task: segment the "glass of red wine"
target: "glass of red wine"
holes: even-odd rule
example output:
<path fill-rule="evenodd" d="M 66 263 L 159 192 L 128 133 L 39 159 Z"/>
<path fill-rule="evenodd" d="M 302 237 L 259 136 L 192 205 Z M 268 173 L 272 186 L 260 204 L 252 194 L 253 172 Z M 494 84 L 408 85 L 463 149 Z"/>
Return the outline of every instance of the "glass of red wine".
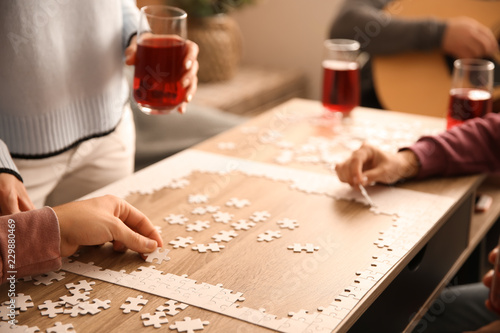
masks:
<path fill-rule="evenodd" d="M 360 82 L 359 65 L 357 61 L 360 48 L 360 43 L 354 40 L 344 39 L 331 39 L 324 42 L 324 58 L 322 63 L 323 71 L 323 85 L 322 102 L 324 107 L 331 112 L 340 112 L 343 116 L 347 116 L 353 108 L 359 105 L 360 99 Z"/>
<path fill-rule="evenodd" d="M 184 101 L 186 92 L 181 83 L 181 78 L 185 71 L 183 64 L 186 52 L 187 22 L 187 13 L 181 9 L 174 7 L 159 5 L 141 7 L 138 33 L 133 90 L 134 98 L 140 110 L 147 114 L 165 114 L 175 109 Z"/>
<path fill-rule="evenodd" d="M 450 98 L 447 116 L 447 130 L 470 119 L 477 117 L 481 117 L 492 111 L 492 96 L 494 69 L 494 65 L 491 61 L 480 59 L 459 59 L 454 62 L 452 78 L 452 85 L 450 91 Z"/>

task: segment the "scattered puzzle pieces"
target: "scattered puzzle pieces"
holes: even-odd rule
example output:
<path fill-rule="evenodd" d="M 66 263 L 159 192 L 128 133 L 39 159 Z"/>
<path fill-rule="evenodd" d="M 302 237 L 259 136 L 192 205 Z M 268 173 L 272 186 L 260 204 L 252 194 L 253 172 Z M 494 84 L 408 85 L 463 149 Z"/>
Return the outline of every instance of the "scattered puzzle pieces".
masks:
<path fill-rule="evenodd" d="M 54 326 L 49 328 L 47 328 L 46 332 L 49 333 L 65 333 L 76 332 L 72 324 L 66 324 L 64 325 L 60 322 L 56 322 Z"/>
<path fill-rule="evenodd" d="M 65 295 L 59 298 L 63 301 L 63 302 L 71 305 L 74 306 L 81 302 L 81 301 L 85 301 L 89 299 L 88 294 L 89 296 L 89 292 L 79 293 L 81 292 L 76 292 L 71 295 L 72 296 L 66 295 Z"/>
<path fill-rule="evenodd" d="M 254 212 L 250 217 L 251 220 L 255 222 L 265 222 L 271 215 L 269 212 L 265 211 L 256 211 L 258 212 Z"/>
<path fill-rule="evenodd" d="M 194 208 L 191 212 L 191 214 L 198 215 L 203 215 L 207 213 L 207 212 L 206 208 L 202 207 L 198 207 Z"/>
<path fill-rule="evenodd" d="M 174 246 L 172 247 L 176 249 L 180 247 L 185 248 L 189 245 L 194 243 L 195 242 L 193 238 L 191 237 L 182 237 L 180 236 L 175 239 L 177 240 L 173 240 L 169 242 L 169 244 Z"/>
<path fill-rule="evenodd" d="M 86 292 L 87 291 L 91 291 L 92 289 L 92 285 L 95 285 L 95 282 L 89 282 L 85 280 L 81 280 L 77 283 L 79 284 L 70 283 L 65 285 L 71 294 L 80 293 L 80 291 Z"/>
<path fill-rule="evenodd" d="M 212 237 L 216 243 L 218 243 L 222 241 L 227 242 L 231 241 L 233 238 L 238 236 L 238 235 L 234 230 L 228 231 L 222 230 L 217 234 L 213 236 Z"/>
<path fill-rule="evenodd" d="M 193 224 L 189 224 L 186 226 L 186 230 L 189 231 L 195 231 L 200 232 L 210 227 L 210 222 L 208 221 L 202 221 L 198 220 Z"/>
<path fill-rule="evenodd" d="M 32 301 L 31 296 L 27 295 L 22 294 L 24 293 L 19 293 L 18 295 L 13 298 L 13 302 L 15 305 L 15 309 L 19 309 L 21 311 L 26 311 L 30 307 L 34 307 L 34 305 Z"/>
<path fill-rule="evenodd" d="M 192 247 L 193 250 L 197 250 L 198 252 L 203 253 L 207 252 L 207 250 L 209 250 L 213 252 L 219 252 L 221 251 L 219 250 L 224 248 L 224 245 L 220 245 L 217 243 L 209 243 L 208 245 L 200 244 L 198 244 L 194 247 Z"/>
<path fill-rule="evenodd" d="M 180 214 L 171 214 L 164 218 L 165 222 L 166 221 L 170 224 L 175 224 L 184 225 L 184 223 L 189 221 L 184 215 Z"/>
<path fill-rule="evenodd" d="M 199 204 L 206 203 L 208 202 L 208 198 L 206 195 L 200 194 L 195 194 L 193 195 L 189 195 L 188 198 L 188 203 L 193 204 Z"/>
<path fill-rule="evenodd" d="M 314 245 L 310 243 L 306 243 L 305 245 L 301 245 L 300 243 L 295 243 L 292 245 L 288 246 L 288 249 L 291 250 L 296 253 L 300 253 L 300 252 L 304 251 L 308 253 L 312 253 L 319 250 L 319 246 L 314 246 Z"/>
<path fill-rule="evenodd" d="M 212 215 L 215 221 L 220 223 L 224 223 L 226 224 L 230 222 L 234 216 L 235 215 L 225 212 L 218 211 Z"/>
<path fill-rule="evenodd" d="M 178 189 L 183 188 L 189 185 L 190 184 L 189 180 L 188 180 L 184 178 L 180 178 L 178 179 L 173 179 L 168 183 L 167 183 L 166 187 L 172 189 Z"/>
<path fill-rule="evenodd" d="M 262 233 L 258 235 L 257 241 L 264 241 L 269 242 L 273 240 L 281 237 L 281 233 L 279 230 L 277 231 L 268 230 L 264 233 Z"/>
<path fill-rule="evenodd" d="M 62 306 L 66 303 L 62 301 L 53 302 L 50 300 L 46 300 L 43 304 L 39 305 L 38 304 L 38 309 L 41 310 L 46 309 L 45 311 L 41 311 L 41 315 L 43 316 L 47 316 L 50 318 L 54 318 L 58 314 L 60 314 L 64 312 L 64 308 Z"/>
<path fill-rule="evenodd" d="M 242 208 L 243 208 L 250 205 L 250 201 L 246 199 L 231 198 L 229 201 L 227 201 L 225 205 L 229 207 Z"/>
<path fill-rule="evenodd" d="M 147 262 L 151 262 L 152 263 L 156 259 L 158 264 L 160 264 L 164 261 L 166 261 L 170 260 L 170 257 L 168 257 L 168 252 L 169 254 L 170 250 L 157 247 L 153 252 L 144 255 L 147 257 L 145 261 Z"/>
<path fill-rule="evenodd" d="M 174 329 L 181 333 L 181 332 L 194 333 L 195 330 L 203 330 L 205 326 L 209 324 L 209 322 L 207 321 L 202 321 L 198 318 L 193 320 L 189 317 L 185 317 L 183 321 L 175 321 L 175 325 L 170 325 L 170 329 L 174 330 Z"/>
<path fill-rule="evenodd" d="M 205 208 L 207 212 L 212 214 L 217 212 L 220 208 L 219 206 L 213 206 L 209 205 L 205 207 Z"/>
<path fill-rule="evenodd" d="M 6 321 L 11 319 L 11 317 L 10 317 L 12 314 L 10 310 L 12 310 L 7 306 L 9 302 L 7 302 L 3 305 L 0 305 L 0 319 Z M 17 310 L 15 310 L 13 314 L 16 316 L 19 315 L 19 311 Z"/>
<path fill-rule="evenodd" d="M 77 305 L 81 310 L 80 313 L 81 315 L 90 314 L 94 315 L 100 312 L 100 308 L 105 309 L 111 308 L 109 306 L 110 300 L 102 301 L 98 299 L 93 299 L 93 303 L 87 302 L 82 302 Z"/>
<path fill-rule="evenodd" d="M 295 220 L 287 218 L 285 218 L 278 221 L 277 220 L 277 224 L 281 227 L 279 228 L 287 228 L 291 230 L 293 230 L 298 227 L 299 227 L 299 223 Z"/>
<path fill-rule="evenodd" d="M 120 307 L 123 311 L 123 313 L 131 313 L 129 312 L 134 311 L 138 312 L 142 309 L 144 305 L 148 303 L 148 300 L 144 299 L 142 295 L 138 295 L 137 297 L 128 297 L 125 302 Z"/>
<path fill-rule="evenodd" d="M 39 284 L 49 285 L 53 283 L 53 280 L 59 281 L 65 278 L 65 272 L 52 272 L 54 271 L 46 273 L 36 276 L 32 277 L 32 280 L 35 280 L 34 285 L 41 285 Z"/>
<path fill-rule="evenodd" d="M 235 223 L 231 224 L 232 227 L 236 230 L 248 230 L 256 225 L 257 224 L 253 222 L 249 222 L 246 220 L 243 219 L 239 220 Z"/>
<path fill-rule="evenodd" d="M 143 319 L 143 324 L 145 326 L 153 326 L 156 328 L 161 328 L 162 323 L 163 324 L 168 323 L 167 315 L 163 312 L 156 312 L 152 315 L 149 313 L 143 314 L 141 315 L 141 319 Z"/>
<path fill-rule="evenodd" d="M 188 306 L 187 304 L 181 303 L 174 300 L 170 300 L 164 303 L 166 304 L 156 308 L 156 311 L 161 312 L 163 312 L 168 315 L 173 316 L 174 316 L 181 312 L 177 309 L 183 310 L 187 308 Z"/>

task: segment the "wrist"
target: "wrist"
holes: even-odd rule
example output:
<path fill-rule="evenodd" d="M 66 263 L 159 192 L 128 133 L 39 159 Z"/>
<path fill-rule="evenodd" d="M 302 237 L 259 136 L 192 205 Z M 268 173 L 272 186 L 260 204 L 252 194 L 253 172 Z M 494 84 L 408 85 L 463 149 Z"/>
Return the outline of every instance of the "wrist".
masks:
<path fill-rule="evenodd" d="M 406 179 L 413 178 L 417 176 L 420 169 L 420 163 L 415 153 L 408 149 L 406 149 L 399 152 L 398 151 L 398 155 L 400 160 L 400 170 L 402 179 Z"/>

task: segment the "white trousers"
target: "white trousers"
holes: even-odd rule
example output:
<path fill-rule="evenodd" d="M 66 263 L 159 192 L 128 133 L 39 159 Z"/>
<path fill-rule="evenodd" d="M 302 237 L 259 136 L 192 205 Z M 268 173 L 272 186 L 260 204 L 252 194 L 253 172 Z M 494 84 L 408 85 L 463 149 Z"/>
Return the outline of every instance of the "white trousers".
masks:
<path fill-rule="evenodd" d="M 123 117 L 115 130 L 108 135 L 84 141 L 68 151 L 52 157 L 40 159 L 13 159 L 18 168 L 30 197 L 34 204 L 38 208 L 48 205 L 53 206 L 72 201 L 126 176 L 130 175 L 134 169 L 135 141 L 135 127 L 129 103 L 124 108 Z"/>

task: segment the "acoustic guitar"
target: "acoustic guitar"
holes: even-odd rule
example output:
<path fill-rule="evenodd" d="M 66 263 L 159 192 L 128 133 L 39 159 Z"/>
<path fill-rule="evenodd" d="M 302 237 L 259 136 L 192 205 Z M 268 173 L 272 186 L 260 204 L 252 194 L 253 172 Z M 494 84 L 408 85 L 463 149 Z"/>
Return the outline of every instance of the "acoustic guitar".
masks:
<path fill-rule="evenodd" d="M 373 60 L 373 77 L 377 96 L 385 109 L 440 117 L 446 117 L 449 98 L 449 92 L 451 85 L 451 71 L 449 58 L 439 51 L 431 52 L 416 52 L 385 56 L 376 56 Z M 391 15 L 407 18 L 435 17 L 443 19 L 460 16 L 467 16 L 475 19 L 491 29 L 498 38 L 500 34 L 500 1 L 488 0 L 397 0 L 391 2 L 386 9 Z M 494 106 L 500 101 L 500 87 L 496 86 L 493 94 Z M 497 72 L 500 68 L 500 56 L 496 55 L 496 63 Z"/>

